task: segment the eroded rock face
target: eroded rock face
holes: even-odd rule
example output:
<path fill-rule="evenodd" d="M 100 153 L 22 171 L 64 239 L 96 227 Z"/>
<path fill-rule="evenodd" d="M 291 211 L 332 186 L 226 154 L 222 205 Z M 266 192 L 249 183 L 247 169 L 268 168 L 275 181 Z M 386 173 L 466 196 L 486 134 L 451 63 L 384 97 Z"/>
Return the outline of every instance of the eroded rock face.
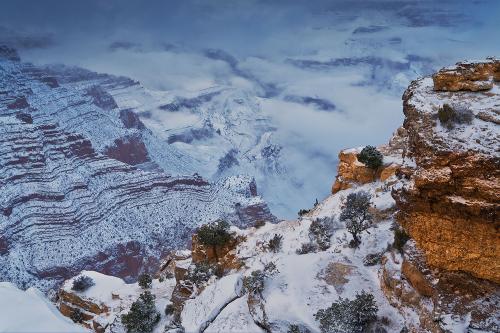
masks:
<path fill-rule="evenodd" d="M 488 281 L 476 278 L 467 273 L 450 271 L 439 269 L 432 269 L 427 266 L 423 252 L 415 247 L 415 242 L 410 242 L 406 245 L 403 256 L 391 254 L 385 256 L 382 260 L 382 265 L 379 275 L 381 288 L 392 306 L 400 309 L 404 309 L 403 313 L 411 313 L 411 308 L 418 317 L 418 326 L 408 325 L 409 332 L 423 332 L 442 333 L 451 331 L 445 329 L 442 320 L 451 314 L 457 317 L 469 319 L 468 327 L 487 332 L 495 332 L 499 330 L 498 323 L 495 319 L 495 306 L 499 300 L 498 285 Z"/>
<path fill-rule="evenodd" d="M 332 188 L 332 194 L 336 193 L 341 190 L 347 189 L 352 187 L 352 183 L 364 184 L 375 181 L 376 176 L 376 172 L 357 160 L 358 149 L 348 149 L 340 152 L 338 156 L 339 161 L 336 180 Z"/>
<path fill-rule="evenodd" d="M 394 192 L 399 210 L 398 219 L 425 253 L 428 264 L 435 267 L 468 272 L 480 278 L 500 283 L 500 223 L 498 217 L 500 207 L 498 194 L 500 190 L 500 143 L 498 126 L 500 98 L 498 82 L 494 82 L 491 78 L 498 74 L 499 62 L 490 60 L 479 64 L 460 64 L 455 68 L 441 71 L 431 79 L 426 78 L 413 82 L 403 96 L 405 119 L 404 126 L 408 133 L 408 155 L 414 159 L 416 165 L 411 174 L 410 185 Z M 446 103 L 454 107 L 460 106 L 469 110 L 475 115 L 471 123 L 455 123 L 452 128 L 443 126 L 437 116 L 437 109 Z M 479 92 L 476 83 L 489 77 L 490 90 Z M 436 92 L 442 90 L 449 92 Z"/>
<path fill-rule="evenodd" d="M 500 60 L 490 59 L 488 61 L 480 63 L 472 63 L 468 62 L 458 63 L 453 67 L 443 69 L 433 75 L 434 86 L 434 90 L 439 91 L 448 91 L 453 92 L 469 90 L 470 91 L 477 91 L 488 90 L 493 87 L 493 81 L 500 81 Z"/>

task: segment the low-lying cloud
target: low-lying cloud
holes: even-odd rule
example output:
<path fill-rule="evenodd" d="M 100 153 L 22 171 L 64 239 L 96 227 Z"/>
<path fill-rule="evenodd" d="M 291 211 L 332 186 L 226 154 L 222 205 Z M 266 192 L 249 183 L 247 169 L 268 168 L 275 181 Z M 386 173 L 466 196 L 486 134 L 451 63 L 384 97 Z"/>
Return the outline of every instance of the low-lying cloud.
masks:
<path fill-rule="evenodd" d="M 1 40 L 16 45 L 24 59 L 40 64 L 57 62 L 85 67 L 97 71 L 132 77 L 150 89 L 169 91 L 180 96 L 216 86 L 232 86 L 249 92 L 259 99 L 261 106 L 277 125 L 277 137 L 284 148 L 282 154 L 287 168 L 293 171 L 297 184 L 304 189 L 300 195 L 282 196 L 285 207 L 279 212 L 288 216 L 328 193 L 336 171 L 336 156 L 340 148 L 370 144 L 375 145 L 385 143 L 403 119 L 400 96 L 410 81 L 443 66 L 467 58 L 481 58 L 500 54 L 500 45 L 498 41 L 500 2 L 492 0 L 476 1 L 357 0 L 315 1 L 266 1 L 256 0 L 236 2 L 227 0 L 141 1 L 94 0 L 82 2 L 15 0 L 0 4 Z M 172 121 L 182 124 L 191 120 L 189 114 L 182 114 Z"/>

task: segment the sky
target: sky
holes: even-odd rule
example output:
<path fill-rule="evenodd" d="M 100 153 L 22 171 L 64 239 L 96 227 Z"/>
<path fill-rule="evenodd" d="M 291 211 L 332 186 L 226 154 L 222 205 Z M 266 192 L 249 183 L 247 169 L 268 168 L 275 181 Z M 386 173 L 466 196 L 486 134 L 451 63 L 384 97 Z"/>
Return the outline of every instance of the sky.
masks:
<path fill-rule="evenodd" d="M 17 47 L 23 59 L 38 64 L 61 63 L 81 66 L 96 71 L 132 77 L 151 90 L 169 91 L 180 95 L 217 86 L 230 86 L 249 92 L 258 99 L 262 108 L 272 119 L 278 129 L 276 137 L 284 148 L 284 162 L 301 189 L 300 193 L 287 194 L 282 200 L 290 203 L 278 213 L 285 216 L 327 195 L 336 174 L 337 153 L 340 149 L 358 146 L 384 144 L 403 121 L 401 94 L 412 80 L 463 59 L 476 59 L 500 55 L 500 0 L 362 0 L 220 0 L 144 1 L 134 0 L 46 1 L 4 0 L 0 5 L 0 39 Z M 263 186 L 264 196 L 271 190 Z"/>

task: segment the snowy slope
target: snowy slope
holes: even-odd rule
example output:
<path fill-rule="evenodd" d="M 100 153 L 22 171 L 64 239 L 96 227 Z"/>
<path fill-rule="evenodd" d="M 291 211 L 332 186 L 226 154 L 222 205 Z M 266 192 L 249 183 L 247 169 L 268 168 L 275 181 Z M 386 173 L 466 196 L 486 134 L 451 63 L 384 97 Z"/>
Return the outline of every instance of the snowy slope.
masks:
<path fill-rule="evenodd" d="M 12 333 L 16 332 L 23 333 L 28 332 L 51 333 L 62 332 L 60 333 L 75 332 L 91 332 L 74 323 L 69 319 L 61 315 L 61 314 L 53 304 L 49 302 L 41 292 L 33 288 L 23 291 L 19 289 L 13 284 L 6 282 L 0 282 L 0 319 L 0 332 L 5 332 Z"/>

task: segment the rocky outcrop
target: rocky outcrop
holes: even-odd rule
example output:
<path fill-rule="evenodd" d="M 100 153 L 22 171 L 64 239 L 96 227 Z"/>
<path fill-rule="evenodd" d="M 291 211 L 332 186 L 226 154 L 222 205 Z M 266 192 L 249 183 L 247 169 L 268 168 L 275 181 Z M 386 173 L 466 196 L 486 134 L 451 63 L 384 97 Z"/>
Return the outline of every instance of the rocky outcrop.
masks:
<path fill-rule="evenodd" d="M 408 134 L 408 156 L 415 161 L 415 168 L 405 174 L 410 177 L 409 184 L 393 193 L 399 209 L 398 220 L 425 253 L 428 265 L 449 270 L 464 271 L 478 277 L 500 283 L 500 222 L 498 214 L 500 210 L 500 164 L 498 128 L 500 97 L 500 84 L 492 79 L 498 77 L 499 60 L 490 60 L 479 64 L 465 63 L 441 71 L 432 78 L 425 78 L 413 82 L 403 96 L 405 117 L 404 126 Z M 470 122 L 457 122 L 445 128 L 437 116 L 437 111 L 444 104 L 472 113 L 475 119 Z M 487 79 L 488 87 L 482 85 Z"/>
<path fill-rule="evenodd" d="M 358 150 L 354 149 L 350 149 L 341 151 L 338 156 L 339 162 L 337 170 L 337 174 L 335 182 L 332 187 L 332 194 L 334 194 L 341 190 L 351 188 L 355 184 L 364 184 L 372 182 L 376 179 L 376 171 L 366 166 L 357 159 Z"/>
<path fill-rule="evenodd" d="M 173 275 L 177 281 L 170 300 L 174 308 L 174 317 L 178 322 L 186 301 L 195 294 L 200 292 L 204 289 L 195 287 L 191 281 L 186 280 L 186 275 L 191 264 L 209 263 L 215 267 L 217 275 L 222 276 L 233 270 L 237 270 L 243 266 L 243 262 L 236 254 L 236 249 L 238 245 L 246 239 L 242 236 L 234 235 L 227 244 L 213 247 L 205 245 L 200 242 L 196 233 L 193 233 L 191 243 L 192 251 L 174 251 L 170 253 L 164 261 L 157 276 Z"/>
<path fill-rule="evenodd" d="M 235 236 L 226 244 L 213 247 L 202 244 L 199 240 L 197 234 L 193 234 L 192 239 L 192 259 L 193 263 L 208 262 L 206 263 L 216 264 L 220 270 L 226 272 L 235 269 L 239 269 L 243 264 L 236 254 L 235 250 L 238 244 L 245 240 L 243 236 Z"/>
<path fill-rule="evenodd" d="M 427 265 L 423 254 L 412 241 L 408 243 L 402 256 L 391 254 L 386 255 L 382 260 L 382 266 L 379 274 L 381 289 L 393 307 L 398 308 L 404 317 L 410 313 L 418 315 L 418 325 L 411 324 L 407 326 L 410 332 L 427 332 L 438 333 L 451 332 L 446 326 L 446 318 L 453 316 L 457 318 L 467 318 L 467 327 L 481 331 L 496 332 L 500 328 L 494 319 L 495 307 L 499 300 L 498 287 L 495 283 L 475 278 L 466 273 L 435 269 L 430 269 Z M 412 323 L 409 319 L 406 323 Z"/>
<path fill-rule="evenodd" d="M 495 81 L 500 81 L 500 60 L 492 58 L 487 61 L 478 63 L 470 62 L 457 63 L 456 66 L 445 68 L 433 75 L 434 89 L 436 91 L 448 91 L 452 92 L 463 91 L 477 91 L 488 90 L 492 88 Z"/>
<path fill-rule="evenodd" d="M 75 292 L 62 289 L 60 289 L 58 295 L 58 306 L 60 313 L 67 317 L 71 318 L 75 312 L 81 313 L 81 325 L 87 328 L 92 329 L 97 333 L 102 333 L 105 331 L 105 327 L 99 322 L 99 316 L 107 316 L 110 310 L 107 305 L 85 297 Z"/>
<path fill-rule="evenodd" d="M 376 170 L 370 168 L 364 164 L 358 161 L 357 155 L 361 152 L 361 148 L 342 150 L 338 156 L 339 161 L 337 169 L 337 175 L 334 183 L 332 187 L 332 195 L 342 190 L 350 188 L 354 186 L 373 182 L 379 180 L 383 182 L 396 174 L 400 170 L 401 166 L 399 162 L 406 149 L 406 131 L 403 127 L 396 131 L 388 144 L 380 146 L 377 148 L 384 156 L 383 165 Z"/>

